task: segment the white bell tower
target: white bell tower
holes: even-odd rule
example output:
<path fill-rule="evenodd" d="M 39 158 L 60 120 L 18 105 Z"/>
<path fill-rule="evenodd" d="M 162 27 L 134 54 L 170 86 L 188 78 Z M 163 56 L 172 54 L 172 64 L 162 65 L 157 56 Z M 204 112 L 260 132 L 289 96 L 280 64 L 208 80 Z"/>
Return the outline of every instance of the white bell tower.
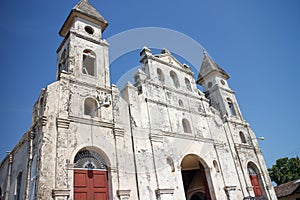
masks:
<path fill-rule="evenodd" d="M 201 66 L 199 76 L 198 74 L 197 84 L 201 85 L 203 88 L 207 98 L 211 101 L 211 105 L 220 112 L 221 116 L 226 116 L 230 118 L 234 118 L 236 119 L 243 120 L 234 92 L 229 86 L 227 81 L 230 77 L 224 70 L 215 63 L 205 50 L 203 50 L 204 57 Z"/>
<path fill-rule="evenodd" d="M 103 17 L 87 0 L 81 0 L 71 11 L 59 32 L 60 36 L 64 37 L 64 39 L 57 51 L 58 56 L 57 67 L 57 79 L 66 78 L 71 79 L 88 84 L 93 86 L 106 88 L 110 85 L 108 51 L 108 43 L 102 39 L 102 34 L 108 25 L 107 21 Z"/>

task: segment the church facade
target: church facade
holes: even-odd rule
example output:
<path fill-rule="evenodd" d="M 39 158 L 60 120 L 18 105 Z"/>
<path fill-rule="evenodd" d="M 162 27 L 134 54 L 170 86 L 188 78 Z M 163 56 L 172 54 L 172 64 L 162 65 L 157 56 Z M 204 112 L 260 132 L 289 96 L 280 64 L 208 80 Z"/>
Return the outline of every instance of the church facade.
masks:
<path fill-rule="evenodd" d="M 11 200 L 18 199 L 93 200 L 222 200 L 262 199 L 277 200 L 262 154 L 257 142 L 256 136 L 242 116 L 235 94 L 228 84 L 229 75 L 205 53 L 197 80 L 188 65 L 180 63 L 167 49 L 163 49 L 160 54 L 155 55 L 145 46 L 140 52 L 141 69 L 136 72 L 133 84 L 129 83 L 120 91 L 116 86 L 110 83 L 109 62 L 108 52 L 109 44 L 101 37 L 108 24 L 101 14 L 86 0 L 81 0 L 71 11 L 59 33 L 64 38 L 57 50 L 58 59 L 56 81 L 42 90 L 38 99 L 34 106 L 31 126 L 18 143 L 0 164 L 0 199 Z M 204 92 L 197 89 L 196 84 L 202 85 Z"/>

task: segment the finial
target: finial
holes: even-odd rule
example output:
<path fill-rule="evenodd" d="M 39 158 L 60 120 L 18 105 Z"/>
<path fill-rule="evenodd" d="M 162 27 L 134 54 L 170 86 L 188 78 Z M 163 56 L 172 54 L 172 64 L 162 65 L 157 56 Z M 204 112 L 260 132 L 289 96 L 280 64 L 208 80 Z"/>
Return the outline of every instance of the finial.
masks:
<path fill-rule="evenodd" d="M 203 47 L 202 46 L 203 54 L 206 55 L 207 55 L 207 52 L 205 48 Z"/>
<path fill-rule="evenodd" d="M 171 54 L 170 51 L 165 48 L 164 47 L 161 51 L 161 54 L 166 54 L 170 55 Z"/>

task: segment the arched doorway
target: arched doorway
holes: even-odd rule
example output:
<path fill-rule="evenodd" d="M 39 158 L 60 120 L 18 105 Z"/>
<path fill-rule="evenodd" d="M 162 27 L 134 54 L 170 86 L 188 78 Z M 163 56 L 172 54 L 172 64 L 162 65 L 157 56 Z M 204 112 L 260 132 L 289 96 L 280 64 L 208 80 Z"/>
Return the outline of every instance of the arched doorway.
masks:
<path fill-rule="evenodd" d="M 204 167 L 199 160 L 197 156 L 193 155 L 188 155 L 186 156 L 185 156 L 181 163 L 181 167 L 182 177 L 184 187 L 185 195 L 187 200 L 211 200 L 209 188 L 205 172 Z"/>
<path fill-rule="evenodd" d="M 255 196 L 255 197 L 259 197 L 263 196 L 263 194 L 261 184 L 261 178 L 259 174 L 259 172 L 257 168 L 253 163 L 249 163 L 247 167 L 251 184 L 252 185 Z"/>
<path fill-rule="evenodd" d="M 93 199 L 102 200 L 109 200 L 108 184 L 108 180 L 107 165 L 102 157 L 97 152 L 85 149 L 83 149 L 77 153 L 74 159 L 74 200 L 95 200 Z"/>

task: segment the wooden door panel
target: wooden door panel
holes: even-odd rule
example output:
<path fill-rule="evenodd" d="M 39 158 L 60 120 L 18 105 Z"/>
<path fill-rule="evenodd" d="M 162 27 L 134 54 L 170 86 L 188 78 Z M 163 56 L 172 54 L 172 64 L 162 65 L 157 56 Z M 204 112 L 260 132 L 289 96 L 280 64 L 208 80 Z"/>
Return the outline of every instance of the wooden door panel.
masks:
<path fill-rule="evenodd" d="M 79 171 L 81 172 L 75 173 L 74 180 L 74 186 L 77 187 L 87 187 L 87 178 L 86 173 Z"/>
<path fill-rule="evenodd" d="M 250 175 L 251 184 L 252 184 L 255 196 L 262 196 L 262 192 L 259 181 L 257 175 Z"/>
<path fill-rule="evenodd" d="M 106 182 L 107 182 L 106 179 L 107 181 L 106 176 L 106 174 L 94 174 L 93 185 L 95 188 L 103 188 L 107 187 Z"/>
<path fill-rule="evenodd" d="M 106 193 L 101 193 L 98 192 L 94 193 L 94 199 L 96 200 L 100 199 L 98 200 L 107 200 L 107 196 Z"/>
<path fill-rule="evenodd" d="M 74 170 L 74 200 L 108 200 L 108 188 L 107 171 L 89 170 Z"/>
<path fill-rule="evenodd" d="M 74 199 L 77 200 L 87 200 L 87 193 L 85 192 L 75 192 L 74 195 Z"/>

